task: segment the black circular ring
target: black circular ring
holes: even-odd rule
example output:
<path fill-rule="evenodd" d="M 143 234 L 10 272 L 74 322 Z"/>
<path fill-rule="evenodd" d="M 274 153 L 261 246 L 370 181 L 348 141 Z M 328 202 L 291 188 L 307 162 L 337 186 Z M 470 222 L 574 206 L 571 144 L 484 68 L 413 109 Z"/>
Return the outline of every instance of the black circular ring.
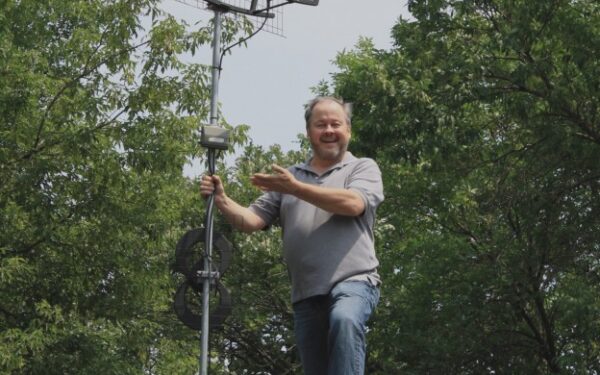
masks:
<path fill-rule="evenodd" d="M 187 326 L 195 330 L 202 330 L 202 315 L 194 314 L 188 307 L 186 299 L 186 292 L 191 285 L 187 282 L 183 282 L 179 287 L 176 293 L 174 303 L 174 309 L 179 319 Z M 214 310 L 209 312 L 209 329 L 213 330 L 222 327 L 225 320 L 230 314 L 232 308 L 231 297 L 224 285 L 217 280 L 215 286 L 220 298 L 218 306 Z M 198 298 L 202 299 L 202 293 L 193 288 L 198 293 Z"/>
<path fill-rule="evenodd" d="M 200 254 L 200 259 L 195 264 L 191 265 L 193 254 L 192 249 L 196 244 L 205 242 L 205 232 L 204 228 L 197 228 L 186 232 L 178 242 L 176 248 L 176 260 L 174 268 L 177 272 L 184 274 L 188 280 L 195 280 L 197 271 L 203 269 L 203 261 L 205 254 Z M 220 261 L 218 267 L 220 275 L 223 275 L 230 265 L 232 257 L 232 245 L 226 238 L 219 233 L 213 233 L 213 242 L 214 246 L 220 253 Z"/>

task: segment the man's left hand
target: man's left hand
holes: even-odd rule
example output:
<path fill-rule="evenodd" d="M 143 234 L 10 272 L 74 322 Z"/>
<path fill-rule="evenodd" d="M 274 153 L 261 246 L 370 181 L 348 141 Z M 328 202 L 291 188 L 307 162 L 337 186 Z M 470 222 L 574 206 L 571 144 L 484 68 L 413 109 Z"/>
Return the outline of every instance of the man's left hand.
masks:
<path fill-rule="evenodd" d="M 273 174 L 257 173 L 250 178 L 252 184 L 263 191 L 273 191 L 285 194 L 293 194 L 298 190 L 300 182 L 295 178 L 291 172 L 284 168 L 275 164 L 272 165 Z"/>

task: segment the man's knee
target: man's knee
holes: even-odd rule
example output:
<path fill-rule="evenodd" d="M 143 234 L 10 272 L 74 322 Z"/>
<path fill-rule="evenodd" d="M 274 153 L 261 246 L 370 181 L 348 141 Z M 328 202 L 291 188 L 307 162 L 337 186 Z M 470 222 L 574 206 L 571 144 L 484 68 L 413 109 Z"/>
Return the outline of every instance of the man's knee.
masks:
<path fill-rule="evenodd" d="M 331 312 L 330 319 L 330 325 L 331 329 L 337 331 L 342 330 L 346 331 L 361 332 L 364 328 L 364 323 L 362 318 L 358 312 L 354 310 L 348 309 L 335 309 Z"/>

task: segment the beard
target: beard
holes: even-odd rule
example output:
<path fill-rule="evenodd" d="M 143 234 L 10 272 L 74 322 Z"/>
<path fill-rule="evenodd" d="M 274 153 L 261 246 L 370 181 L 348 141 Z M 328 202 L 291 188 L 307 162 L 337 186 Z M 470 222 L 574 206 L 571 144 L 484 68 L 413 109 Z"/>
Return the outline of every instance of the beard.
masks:
<path fill-rule="evenodd" d="M 319 159 L 325 161 L 340 161 L 343 157 L 347 149 L 348 144 L 333 143 L 329 143 L 325 144 L 321 143 L 311 142 L 313 154 Z"/>

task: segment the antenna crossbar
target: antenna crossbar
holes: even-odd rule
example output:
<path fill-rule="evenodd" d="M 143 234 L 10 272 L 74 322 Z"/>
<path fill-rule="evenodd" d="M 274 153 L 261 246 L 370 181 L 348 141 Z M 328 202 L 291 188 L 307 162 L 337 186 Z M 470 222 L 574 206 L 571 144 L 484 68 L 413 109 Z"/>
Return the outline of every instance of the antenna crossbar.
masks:
<path fill-rule="evenodd" d="M 209 5 L 209 7 L 215 7 L 222 11 L 231 11 L 235 13 L 238 13 L 256 17 L 269 18 L 273 18 L 274 14 L 266 12 L 271 9 L 277 6 L 266 8 L 260 10 L 256 10 L 258 0 L 252 0 L 250 8 L 244 8 L 229 4 L 223 2 L 218 0 L 205 0 Z"/>

